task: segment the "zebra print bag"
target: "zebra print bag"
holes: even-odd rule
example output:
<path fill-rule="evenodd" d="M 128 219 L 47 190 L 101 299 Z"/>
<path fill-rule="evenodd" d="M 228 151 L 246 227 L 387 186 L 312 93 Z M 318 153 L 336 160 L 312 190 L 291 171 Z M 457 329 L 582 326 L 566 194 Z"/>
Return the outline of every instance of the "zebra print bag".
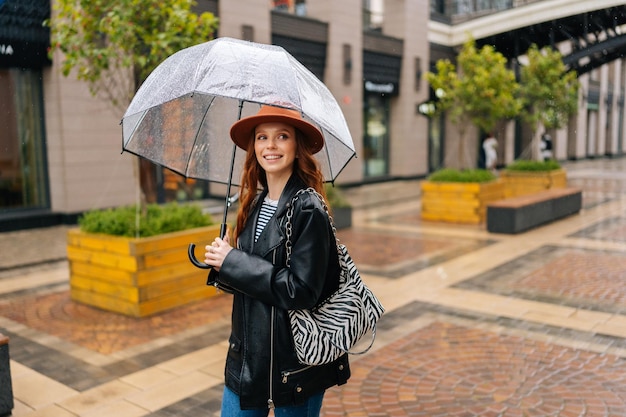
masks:
<path fill-rule="evenodd" d="M 311 188 L 297 192 L 287 212 L 286 246 L 287 250 L 287 266 L 289 266 L 291 250 L 291 220 L 295 201 L 303 192 L 310 192 L 320 199 L 329 217 L 337 245 L 340 266 L 339 289 L 327 299 L 311 310 L 290 310 L 289 314 L 295 349 L 300 362 L 307 365 L 319 365 L 332 362 L 344 354 L 363 354 L 370 350 L 374 342 L 376 334 L 376 323 L 384 312 L 384 307 L 362 280 L 356 267 L 345 246 L 338 241 L 333 220 L 321 195 Z M 369 344 L 364 350 L 356 352 L 349 350 L 369 331 L 373 335 Z"/>

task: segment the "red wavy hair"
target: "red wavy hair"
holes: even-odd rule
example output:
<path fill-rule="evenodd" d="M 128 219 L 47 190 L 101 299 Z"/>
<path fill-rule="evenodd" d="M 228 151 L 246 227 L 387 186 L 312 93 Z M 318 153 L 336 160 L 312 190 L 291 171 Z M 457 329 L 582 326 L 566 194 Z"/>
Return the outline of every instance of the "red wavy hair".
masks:
<path fill-rule="evenodd" d="M 267 188 L 267 179 L 266 174 L 258 162 L 255 154 L 254 143 L 254 139 L 249 141 L 241 181 L 240 196 L 239 200 L 240 204 L 237 216 L 236 225 L 233 236 L 235 242 L 248 221 L 252 205 L 260 187 L 264 189 Z M 312 187 L 326 199 L 324 188 L 324 178 L 317 161 L 311 153 L 306 144 L 303 134 L 296 128 L 296 153 L 297 157 L 294 162 L 293 171 L 308 187 Z"/>

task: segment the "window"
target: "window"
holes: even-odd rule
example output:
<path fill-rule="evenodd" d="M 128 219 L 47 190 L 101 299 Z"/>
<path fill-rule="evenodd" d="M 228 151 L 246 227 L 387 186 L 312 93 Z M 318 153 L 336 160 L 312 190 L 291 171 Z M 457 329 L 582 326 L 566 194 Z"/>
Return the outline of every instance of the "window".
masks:
<path fill-rule="evenodd" d="M 445 1 L 443 0 L 430 0 L 430 9 L 431 13 L 445 14 L 446 10 L 445 5 Z"/>
<path fill-rule="evenodd" d="M 369 178 L 381 177 L 388 174 L 388 157 L 389 135 L 388 131 L 389 125 L 389 99 L 379 94 L 368 94 L 365 96 L 364 121 L 364 142 L 363 146 L 364 166 L 364 177 Z"/>
<path fill-rule="evenodd" d="M 8 210 L 30 208 L 48 208 L 49 204 L 46 170 L 44 119 L 41 75 L 41 70 L 0 69 L 0 126 L 4 126 L 0 135 L 0 213 Z"/>
<path fill-rule="evenodd" d="M 306 16 L 307 13 L 305 0 L 273 0 L 272 2 L 274 10 L 283 11 L 289 13 L 295 14 L 299 16 Z"/>
<path fill-rule="evenodd" d="M 363 0 L 363 25 L 364 29 L 377 30 L 381 30 L 383 21 L 383 0 Z"/>

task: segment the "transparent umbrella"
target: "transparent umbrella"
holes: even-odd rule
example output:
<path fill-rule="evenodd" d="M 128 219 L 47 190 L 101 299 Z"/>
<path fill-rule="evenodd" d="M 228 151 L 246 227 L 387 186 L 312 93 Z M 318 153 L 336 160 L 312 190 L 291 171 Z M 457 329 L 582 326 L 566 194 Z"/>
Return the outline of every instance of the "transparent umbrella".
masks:
<path fill-rule="evenodd" d="M 332 182 L 355 155 L 354 144 L 342 111 L 332 94 L 322 82 L 283 48 L 224 37 L 184 49 L 170 56 L 152 72 L 137 92 L 122 119 L 123 150 L 134 154 L 177 172 L 185 177 L 228 184 L 221 235 L 225 234 L 227 213 L 232 185 L 239 185 L 245 152 L 235 146 L 229 135 L 230 126 L 239 119 L 257 113 L 261 105 L 272 105 L 300 111 L 304 119 L 316 125 L 324 135 L 324 147 L 315 156 L 319 163 L 326 181 Z"/>

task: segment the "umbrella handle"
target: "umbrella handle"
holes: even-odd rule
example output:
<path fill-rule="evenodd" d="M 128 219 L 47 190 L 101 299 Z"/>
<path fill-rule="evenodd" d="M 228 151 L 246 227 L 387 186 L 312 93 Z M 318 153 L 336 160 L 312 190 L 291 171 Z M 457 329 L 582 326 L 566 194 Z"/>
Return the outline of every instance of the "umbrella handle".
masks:
<path fill-rule="evenodd" d="M 205 263 L 200 262 L 196 257 L 194 251 L 195 247 L 195 243 L 190 243 L 188 247 L 188 257 L 192 264 L 198 268 L 203 269 L 210 269 L 213 267 Z"/>
<path fill-rule="evenodd" d="M 195 243 L 190 243 L 188 247 L 188 257 L 192 264 L 198 268 L 203 269 L 210 269 L 213 267 L 205 263 L 201 262 L 196 258 L 194 250 L 195 250 Z M 227 227 L 226 223 L 222 223 L 220 229 L 220 236 L 222 239 L 226 235 Z"/>

